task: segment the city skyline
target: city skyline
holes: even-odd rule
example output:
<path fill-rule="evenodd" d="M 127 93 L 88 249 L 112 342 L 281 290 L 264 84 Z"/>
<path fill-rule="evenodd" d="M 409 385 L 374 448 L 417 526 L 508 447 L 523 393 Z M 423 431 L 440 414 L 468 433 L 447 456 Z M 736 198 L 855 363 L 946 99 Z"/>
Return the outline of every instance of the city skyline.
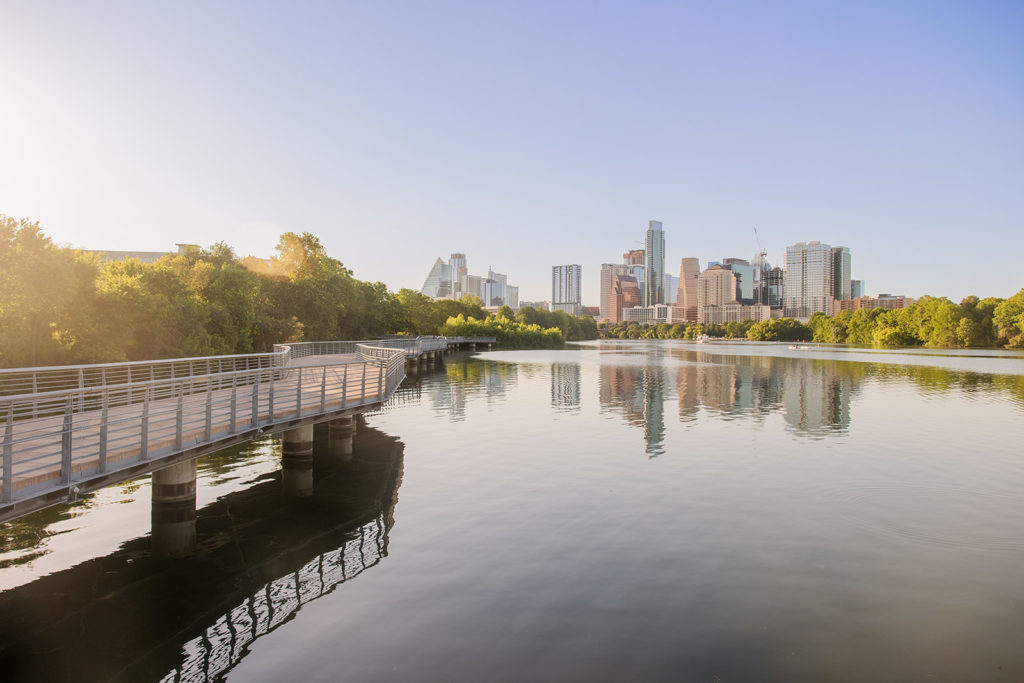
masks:
<path fill-rule="evenodd" d="M 1021 56 L 1024 9 L 1016 5 L 830 6 L 741 4 L 732 6 L 562 4 L 556 7 L 458 4 L 401 11 L 382 6 L 258 8 L 238 6 L 121 7 L 59 3 L 59 11 L 16 1 L 0 9 L 8 37 L 0 47 L 8 100 L 27 104 L 0 111 L 0 214 L 37 219 L 56 242 L 90 249 L 171 250 L 173 244 L 226 241 L 241 255 L 270 256 L 281 232 L 311 232 L 359 278 L 417 290 L 423 281 L 422 253 L 468 252 L 480 263 L 500 263 L 527 300 L 546 299 L 552 263 L 582 264 L 584 304 L 597 304 L 600 264 L 641 242 L 644 222 L 655 216 L 665 227 L 669 273 L 685 255 L 706 261 L 756 254 L 755 226 L 773 264 L 781 263 L 785 246 L 810 240 L 845 246 L 857 254 L 857 275 L 872 293 L 1009 296 L 1021 286 L 1013 268 L 937 268 L 952 259 L 984 264 L 995 246 L 1008 253 L 1023 251 L 1024 61 Z"/>

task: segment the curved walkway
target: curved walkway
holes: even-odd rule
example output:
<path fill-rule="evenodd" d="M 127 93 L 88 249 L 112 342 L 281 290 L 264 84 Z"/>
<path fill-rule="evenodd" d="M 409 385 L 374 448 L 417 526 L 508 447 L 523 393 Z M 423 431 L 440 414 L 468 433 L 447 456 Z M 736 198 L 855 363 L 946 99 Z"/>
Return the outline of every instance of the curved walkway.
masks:
<path fill-rule="evenodd" d="M 273 353 L 95 365 L 21 369 L 0 371 L 0 418 L 2 425 L 2 471 L 0 475 L 0 523 L 51 504 L 74 500 L 77 495 L 165 467 L 263 434 L 363 411 L 387 401 L 405 377 L 405 360 L 442 352 L 457 342 L 441 336 L 356 342 L 311 342 L 275 346 Z"/>

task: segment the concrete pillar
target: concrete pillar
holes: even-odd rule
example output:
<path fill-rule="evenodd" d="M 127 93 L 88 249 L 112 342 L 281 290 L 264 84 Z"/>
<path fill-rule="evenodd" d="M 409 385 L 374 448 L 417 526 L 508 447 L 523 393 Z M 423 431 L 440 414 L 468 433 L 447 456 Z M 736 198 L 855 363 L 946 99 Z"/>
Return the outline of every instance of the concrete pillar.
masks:
<path fill-rule="evenodd" d="M 351 458 L 352 450 L 352 439 L 354 427 L 354 418 L 350 416 L 348 417 L 343 417 L 332 420 L 328 423 L 328 447 L 331 454 L 336 456 L 343 460 L 347 460 Z"/>
<path fill-rule="evenodd" d="M 182 557 L 192 553 L 196 544 L 196 487 L 197 471 L 195 458 L 154 472 L 151 479 L 152 495 L 151 522 L 151 549 L 154 555 L 165 557 Z"/>
<path fill-rule="evenodd" d="M 282 439 L 282 479 L 284 492 L 288 495 L 299 497 L 313 496 L 313 424 L 293 428 L 284 432 Z"/>

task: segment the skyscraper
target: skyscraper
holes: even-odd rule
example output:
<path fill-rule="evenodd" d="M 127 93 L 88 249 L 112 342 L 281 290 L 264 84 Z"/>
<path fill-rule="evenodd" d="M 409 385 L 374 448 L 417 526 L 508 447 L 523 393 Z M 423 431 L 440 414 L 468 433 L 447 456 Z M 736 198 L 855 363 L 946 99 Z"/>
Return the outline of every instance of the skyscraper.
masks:
<path fill-rule="evenodd" d="M 722 260 L 722 265 L 730 270 L 736 275 L 737 283 L 737 292 L 736 297 L 739 302 L 746 305 L 752 305 L 757 302 L 756 281 L 755 283 L 757 269 L 744 259 L 734 258 L 726 258 Z"/>
<path fill-rule="evenodd" d="M 644 269 L 645 273 L 645 290 L 644 305 L 649 306 L 665 303 L 664 288 L 665 260 L 665 241 L 664 232 L 660 221 L 651 220 L 646 232 Z"/>
<path fill-rule="evenodd" d="M 852 298 L 851 279 L 851 256 L 849 248 L 838 246 L 831 249 L 832 261 L 832 289 L 833 287 L 832 296 L 837 300 L 847 300 Z"/>
<path fill-rule="evenodd" d="M 679 282 L 679 278 L 668 273 L 664 273 L 664 295 L 666 304 L 677 304 Z"/>
<path fill-rule="evenodd" d="M 552 266 L 552 302 L 551 307 L 552 311 L 562 310 L 572 315 L 580 316 L 581 302 L 581 266 L 577 264 Z"/>
<path fill-rule="evenodd" d="M 483 284 L 483 301 L 485 306 L 499 306 L 507 304 L 507 275 L 495 272 L 489 268 L 487 278 Z"/>
<path fill-rule="evenodd" d="M 641 305 L 644 305 L 645 289 L 645 257 L 646 251 L 643 249 L 629 250 L 623 254 L 623 263 L 629 267 L 629 274 L 636 279 L 640 291 L 641 299 Z"/>
<path fill-rule="evenodd" d="M 805 243 L 801 242 L 786 248 L 786 278 L 784 298 L 785 316 L 805 319 L 817 312 L 831 314 L 833 309 L 833 259 L 831 246 L 815 241 Z"/>
<path fill-rule="evenodd" d="M 737 289 L 735 272 L 721 265 L 713 265 L 699 274 L 697 290 L 698 308 L 702 308 L 706 306 L 722 306 L 729 303 L 735 303 L 737 299 L 736 295 Z"/>
<path fill-rule="evenodd" d="M 685 319 L 689 322 L 696 322 L 698 318 L 698 279 L 700 274 L 699 261 L 696 257 L 686 257 L 681 260 L 680 276 L 677 299 L 677 305 L 683 306 L 685 310 Z"/>
<path fill-rule="evenodd" d="M 627 275 L 617 275 L 613 281 L 613 291 L 614 303 L 609 312 L 609 322 L 616 323 L 623 321 L 623 310 L 641 305 L 640 291 L 635 277 Z"/>
<path fill-rule="evenodd" d="M 430 271 L 421 289 L 421 293 L 432 298 L 445 298 L 451 296 L 452 289 L 451 274 L 451 268 L 438 257 Z"/>
<path fill-rule="evenodd" d="M 621 264 L 610 264 L 606 263 L 601 265 L 600 284 L 600 300 L 599 305 L 600 309 L 599 318 L 604 321 L 610 321 L 612 312 L 615 306 L 615 295 L 613 289 L 615 278 L 619 275 L 627 275 L 630 273 L 629 266 Z"/>
<path fill-rule="evenodd" d="M 767 304 L 772 308 L 782 308 L 784 303 L 785 271 L 780 267 L 775 267 L 763 272 L 764 281 L 762 291 L 762 299 L 761 303 Z"/>
<path fill-rule="evenodd" d="M 859 298 L 865 296 L 866 292 L 864 286 L 864 280 L 851 280 L 851 294 L 850 298 L 853 299 Z"/>
<path fill-rule="evenodd" d="M 448 263 L 452 285 L 452 294 L 454 298 L 459 298 L 463 295 L 462 286 L 463 279 L 468 273 L 466 255 L 463 253 L 451 253 Z"/>

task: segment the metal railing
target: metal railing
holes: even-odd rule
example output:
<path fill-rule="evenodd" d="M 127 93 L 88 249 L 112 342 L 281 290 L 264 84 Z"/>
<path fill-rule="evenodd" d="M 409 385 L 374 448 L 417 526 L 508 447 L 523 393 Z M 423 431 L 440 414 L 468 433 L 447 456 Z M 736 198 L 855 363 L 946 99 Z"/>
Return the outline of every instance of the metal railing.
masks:
<path fill-rule="evenodd" d="M 47 391 L 0 395 L 0 432 L 2 436 L 2 480 L 0 504 L 7 504 L 70 486 L 75 482 L 233 438 L 250 431 L 257 433 L 275 424 L 387 400 L 404 378 L 406 350 L 352 342 L 312 342 L 296 350 L 297 345 L 276 346 L 274 353 L 106 365 L 97 375 L 97 366 L 78 366 L 76 386 L 68 388 L 55 381 Z M 286 366 L 293 357 L 331 355 L 339 353 L 358 353 L 363 362 Z M 152 378 L 142 379 L 135 369 L 149 366 Z M 66 370 L 70 368 L 36 368 L 22 371 L 24 376 L 43 370 Z M 116 375 L 108 368 L 130 366 L 126 374 Z M 124 381 L 111 383 L 118 376 Z"/>
<path fill-rule="evenodd" d="M 0 369 L 0 396 L 32 394 L 64 390 L 125 384 L 136 384 L 144 382 L 281 366 L 286 365 L 289 357 L 287 346 L 277 347 L 270 353 L 245 354 L 82 365 Z"/>
<path fill-rule="evenodd" d="M 354 354 L 358 352 L 357 345 L 403 350 L 406 356 L 416 357 L 424 353 L 442 350 L 448 348 L 448 338 L 441 336 L 420 336 L 418 337 L 393 337 L 381 339 L 350 341 L 299 342 L 274 346 L 275 352 L 283 352 L 288 348 L 289 358 L 294 359 L 317 355 Z"/>

